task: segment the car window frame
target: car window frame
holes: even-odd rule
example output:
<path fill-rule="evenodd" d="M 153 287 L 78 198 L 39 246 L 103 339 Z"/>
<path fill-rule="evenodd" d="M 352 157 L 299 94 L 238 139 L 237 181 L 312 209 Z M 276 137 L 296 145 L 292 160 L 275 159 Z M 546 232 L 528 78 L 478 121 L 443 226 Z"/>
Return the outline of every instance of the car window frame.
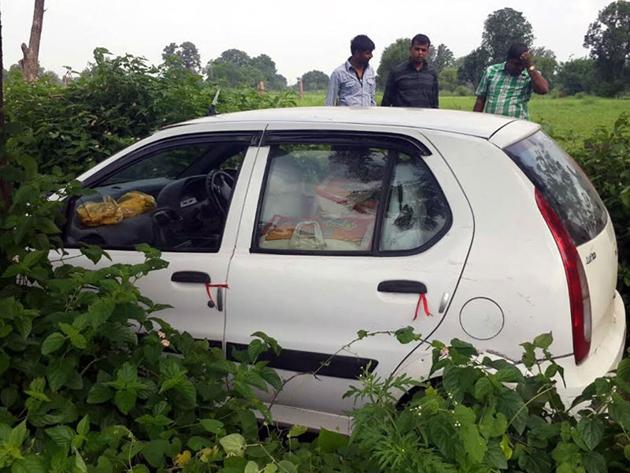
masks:
<path fill-rule="evenodd" d="M 433 155 L 429 148 L 416 138 L 403 134 L 383 132 L 338 130 L 266 130 L 261 140 L 260 147 L 269 146 L 269 151 L 266 157 L 265 169 L 258 197 L 256 213 L 249 248 L 249 253 L 264 254 L 309 256 L 396 257 L 420 254 L 428 250 L 443 238 L 452 227 L 453 217 L 452 209 L 439 181 L 425 160 Z M 408 153 L 413 152 L 412 157 L 421 159 L 437 186 L 448 212 L 447 218 L 442 228 L 428 241 L 416 248 L 401 250 L 379 250 L 385 217 L 389 204 L 388 197 L 396 162 L 392 159 L 387 160 L 382 183 L 379 204 L 372 237 L 372 248 L 368 251 L 325 251 L 261 248 L 257 243 L 258 226 L 263 210 L 263 203 L 269 177 L 271 164 L 270 154 L 271 146 L 285 144 L 311 144 L 342 145 L 355 144 L 368 142 L 370 146 L 394 149 Z"/>
<path fill-rule="evenodd" d="M 208 144 L 220 142 L 240 142 L 247 143 L 248 148 L 259 147 L 263 134 L 262 130 L 234 131 L 204 132 L 173 136 L 154 141 L 135 149 L 81 181 L 81 188 L 92 189 L 115 174 L 129 167 L 150 156 L 175 147 L 198 144 Z M 68 225 L 72 218 L 72 213 L 80 196 L 73 196 L 66 202 L 64 215 L 65 219 L 61 236 L 65 248 L 74 249 L 80 248 L 80 245 L 68 245 L 67 240 Z M 128 248 L 103 248 L 112 251 L 136 251 Z M 190 250 L 189 253 L 209 253 L 204 250 Z M 235 180 L 238 184 L 238 174 Z"/>

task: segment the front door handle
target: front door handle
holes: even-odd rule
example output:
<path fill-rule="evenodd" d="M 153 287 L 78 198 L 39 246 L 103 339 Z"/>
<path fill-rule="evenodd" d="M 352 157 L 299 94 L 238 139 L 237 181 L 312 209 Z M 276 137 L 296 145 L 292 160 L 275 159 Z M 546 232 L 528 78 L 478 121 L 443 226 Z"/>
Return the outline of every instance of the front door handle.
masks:
<path fill-rule="evenodd" d="M 383 281 L 378 284 L 377 290 L 380 292 L 398 293 L 417 294 L 427 294 L 427 288 L 425 284 L 421 282 L 408 280 L 389 280 L 387 281 Z"/>
<path fill-rule="evenodd" d="M 206 284 L 211 282 L 211 278 L 208 274 L 204 272 L 194 271 L 179 271 L 172 274 L 171 279 L 172 282 L 189 283 L 197 283 Z"/>

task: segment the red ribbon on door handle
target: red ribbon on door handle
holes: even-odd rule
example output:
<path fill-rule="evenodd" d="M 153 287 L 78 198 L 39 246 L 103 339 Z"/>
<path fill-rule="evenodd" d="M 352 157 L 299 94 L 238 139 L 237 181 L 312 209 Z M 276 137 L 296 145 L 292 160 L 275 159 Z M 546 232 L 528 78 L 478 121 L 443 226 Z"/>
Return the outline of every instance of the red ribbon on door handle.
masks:
<path fill-rule="evenodd" d="M 424 311 L 426 316 L 430 316 L 432 315 L 429 310 L 428 306 L 428 302 L 425 293 L 420 293 L 419 296 L 414 315 L 413 320 L 413 321 L 417 320 L 420 310 L 421 303 Z"/>
<path fill-rule="evenodd" d="M 207 282 L 205 284 L 206 291 L 210 301 L 214 304 L 215 304 L 215 302 L 211 292 L 211 288 L 225 288 L 225 289 L 229 288 L 228 284 L 226 283 L 216 283 L 214 284 Z"/>

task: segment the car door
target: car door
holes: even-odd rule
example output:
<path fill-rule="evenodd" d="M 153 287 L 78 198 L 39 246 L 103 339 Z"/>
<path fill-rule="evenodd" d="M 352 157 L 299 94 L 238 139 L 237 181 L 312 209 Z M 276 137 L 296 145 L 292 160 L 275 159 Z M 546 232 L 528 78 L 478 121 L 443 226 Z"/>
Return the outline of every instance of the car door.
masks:
<path fill-rule="evenodd" d="M 278 340 L 284 351 L 271 362 L 288 381 L 275 402 L 287 406 L 341 414 L 353 407 L 352 400 L 341 397 L 365 370 L 382 377 L 391 374 L 416 344 L 402 345 L 389 335 L 371 336 L 355 342 L 358 331 L 387 332 L 409 326 L 428 338 L 447 313 L 448 304 L 456 289 L 473 237 L 473 215 L 460 187 L 442 157 L 416 130 L 363 127 L 348 131 L 337 125 L 323 132 L 312 125 L 293 125 L 294 131 L 272 124 L 267 129 L 243 211 L 243 220 L 230 270 L 230 284 L 226 328 L 227 351 L 248 344 L 250 334 L 260 329 Z"/>
<path fill-rule="evenodd" d="M 222 347 L 224 328 L 223 288 L 211 285 L 226 283 L 229 262 L 233 251 L 246 187 L 257 150 L 249 145 L 256 133 L 219 133 L 169 138 L 152 143 L 117 159 L 90 176 L 84 183 L 92 192 L 71 205 L 64 238 L 71 263 L 93 268 L 92 263 L 80 255 L 77 248 L 83 244 L 97 244 L 106 249 L 112 260 L 102 259 L 96 267 L 117 263 L 142 263 L 144 256 L 134 249 L 137 244 L 146 243 L 162 251 L 162 258 L 168 262 L 168 268 L 151 272 L 136 283 L 142 294 L 155 302 L 173 306 L 155 314 L 179 330 L 189 332 L 193 337 L 208 339 L 212 345 Z M 146 207 L 135 216 L 116 215 L 116 207 L 135 198 L 140 200 L 137 205 Z"/>

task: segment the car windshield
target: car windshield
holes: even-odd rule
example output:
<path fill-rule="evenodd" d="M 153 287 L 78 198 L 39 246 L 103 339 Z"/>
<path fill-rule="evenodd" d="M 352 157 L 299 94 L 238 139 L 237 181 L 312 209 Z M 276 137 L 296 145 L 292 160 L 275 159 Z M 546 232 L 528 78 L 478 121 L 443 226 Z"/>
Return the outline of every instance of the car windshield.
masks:
<path fill-rule="evenodd" d="M 585 174 L 579 166 L 562 148 L 543 132 L 539 131 L 533 135 L 506 148 L 506 152 L 517 165 L 529 178 L 560 218 L 577 246 L 591 240 L 603 230 L 607 222 L 607 213 L 605 207 L 595 189 Z"/>

